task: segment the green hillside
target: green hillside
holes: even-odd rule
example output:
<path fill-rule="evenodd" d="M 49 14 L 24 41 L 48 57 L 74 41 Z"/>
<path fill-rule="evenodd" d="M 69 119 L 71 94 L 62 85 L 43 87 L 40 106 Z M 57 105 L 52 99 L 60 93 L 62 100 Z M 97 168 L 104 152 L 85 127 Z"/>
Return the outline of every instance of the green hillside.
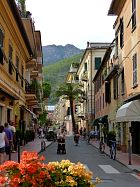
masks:
<path fill-rule="evenodd" d="M 71 64 L 74 63 L 79 63 L 83 53 L 80 53 L 80 54 L 72 56 L 72 57 L 65 59 L 61 61 L 59 61 L 53 64 L 51 64 L 43 68 L 44 80 L 45 81 L 49 82 L 51 85 L 52 90 L 51 95 L 49 99 L 49 104 L 52 105 L 56 104 L 58 102 L 58 98 L 55 97 L 55 92 L 59 86 L 61 84 L 65 82 L 66 76 L 69 70 Z"/>

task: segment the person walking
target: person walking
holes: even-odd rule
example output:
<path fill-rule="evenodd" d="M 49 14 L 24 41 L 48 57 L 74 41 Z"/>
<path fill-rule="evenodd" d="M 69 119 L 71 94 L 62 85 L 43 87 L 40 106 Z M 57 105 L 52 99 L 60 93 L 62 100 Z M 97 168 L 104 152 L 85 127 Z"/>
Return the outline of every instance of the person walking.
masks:
<path fill-rule="evenodd" d="M 12 132 L 8 127 L 8 123 L 4 123 L 6 124 L 3 126 L 5 126 L 4 131 L 8 139 L 9 142 L 8 145 L 6 141 L 5 144 L 5 150 L 7 156 L 8 154 L 8 157 L 11 151 L 11 147 L 13 144 L 13 136 Z M 7 159 L 8 161 L 8 158 Z"/>
<path fill-rule="evenodd" d="M 74 140 L 76 147 L 78 145 L 79 141 L 79 139 L 80 135 L 78 131 L 77 131 L 74 136 Z"/>
<path fill-rule="evenodd" d="M 88 139 L 88 143 L 90 143 L 90 141 L 94 136 L 94 130 L 93 129 L 89 132 Z"/>
<path fill-rule="evenodd" d="M 15 153 L 16 151 L 17 146 L 16 137 L 16 128 L 14 126 L 14 122 L 10 121 L 9 120 L 8 128 L 12 131 L 13 137 L 12 151 L 12 153 Z"/>
<path fill-rule="evenodd" d="M 4 126 L 1 125 L 0 128 L 0 163 L 1 165 L 4 161 L 5 147 L 5 142 L 6 142 L 8 146 L 9 142 L 5 132 L 4 131 Z"/>

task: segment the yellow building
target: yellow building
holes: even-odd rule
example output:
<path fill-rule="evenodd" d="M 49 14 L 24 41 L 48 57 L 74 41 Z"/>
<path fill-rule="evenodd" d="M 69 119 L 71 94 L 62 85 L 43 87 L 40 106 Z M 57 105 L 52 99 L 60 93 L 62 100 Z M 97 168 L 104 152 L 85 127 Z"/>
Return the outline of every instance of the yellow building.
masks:
<path fill-rule="evenodd" d="M 31 58 L 32 54 L 32 50 L 26 33 L 18 11 L 15 3 L 13 0 L 9 1 L 7 0 L 3 0 L 1 1 L 0 2 L 0 124 L 2 125 L 6 122 L 11 120 L 15 121 L 16 125 L 18 124 L 19 120 L 24 120 L 24 114 L 22 106 L 25 106 L 25 74 L 26 62 Z"/>
<path fill-rule="evenodd" d="M 77 75 L 79 76 L 79 82 L 83 84 L 83 90 L 85 93 L 85 95 L 81 101 L 80 106 L 80 113 L 83 118 L 81 118 L 81 123 L 84 128 L 85 126 L 88 132 L 92 126 L 93 121 L 95 118 L 95 105 L 94 90 L 94 86 L 92 82 L 93 79 L 96 73 L 99 68 L 103 57 L 106 51 L 110 44 L 108 43 L 100 43 L 102 42 L 97 43 L 93 43 L 87 42 L 87 46 L 82 57 L 79 67 L 77 71 Z"/>
<path fill-rule="evenodd" d="M 22 131 L 25 130 L 26 126 L 32 124 L 32 119 L 36 119 L 39 113 L 42 106 L 38 101 L 42 95 L 42 91 L 40 87 L 35 89 L 35 83 L 39 83 L 42 85 L 43 78 L 42 77 L 42 54 L 41 35 L 40 31 L 35 31 L 35 30 L 30 14 L 23 16 L 18 8 L 14 0 L 1 0 L 0 3 L 0 124 L 4 126 L 4 123 L 11 120 L 15 122 L 16 127 L 20 127 Z"/>
<path fill-rule="evenodd" d="M 118 108 L 116 116 L 116 122 L 120 123 L 121 131 L 121 138 L 124 145 L 128 146 L 128 140 L 130 140 L 132 145 L 132 149 L 133 153 L 140 153 L 140 109 L 139 111 L 140 105 L 140 78 L 139 80 L 140 74 L 140 67 L 138 61 L 140 57 L 140 41 L 139 37 L 140 29 L 140 12 L 139 14 L 140 0 L 122 0 L 118 1 L 116 0 L 112 0 L 109 10 L 108 14 L 117 16 L 116 20 L 114 24 L 116 45 L 115 48 L 115 58 L 119 65 L 118 84 L 118 99 L 120 107 Z"/>

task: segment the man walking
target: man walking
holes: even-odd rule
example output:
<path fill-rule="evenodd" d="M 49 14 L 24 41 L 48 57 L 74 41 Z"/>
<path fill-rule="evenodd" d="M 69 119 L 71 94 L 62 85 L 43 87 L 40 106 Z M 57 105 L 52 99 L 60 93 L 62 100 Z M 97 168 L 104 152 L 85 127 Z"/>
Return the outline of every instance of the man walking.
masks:
<path fill-rule="evenodd" d="M 13 136 L 12 132 L 8 127 L 8 123 L 4 123 L 6 124 L 3 126 L 5 126 L 4 131 L 6 135 L 9 142 L 9 143 L 8 145 L 6 141 L 5 144 L 5 149 L 6 155 L 9 155 L 11 150 L 10 144 L 11 146 L 13 143 Z M 9 158 L 5 159 L 8 160 L 8 159 Z"/>

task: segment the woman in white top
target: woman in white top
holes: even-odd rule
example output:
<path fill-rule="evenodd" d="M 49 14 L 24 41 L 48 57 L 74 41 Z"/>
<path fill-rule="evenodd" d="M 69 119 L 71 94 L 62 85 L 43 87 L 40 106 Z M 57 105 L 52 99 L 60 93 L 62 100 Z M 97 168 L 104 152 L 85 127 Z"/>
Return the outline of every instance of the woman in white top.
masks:
<path fill-rule="evenodd" d="M 8 145 L 9 143 L 8 139 L 4 131 L 4 126 L 0 126 L 0 163 L 1 165 L 4 161 L 5 145 L 5 143 L 6 141 Z"/>

